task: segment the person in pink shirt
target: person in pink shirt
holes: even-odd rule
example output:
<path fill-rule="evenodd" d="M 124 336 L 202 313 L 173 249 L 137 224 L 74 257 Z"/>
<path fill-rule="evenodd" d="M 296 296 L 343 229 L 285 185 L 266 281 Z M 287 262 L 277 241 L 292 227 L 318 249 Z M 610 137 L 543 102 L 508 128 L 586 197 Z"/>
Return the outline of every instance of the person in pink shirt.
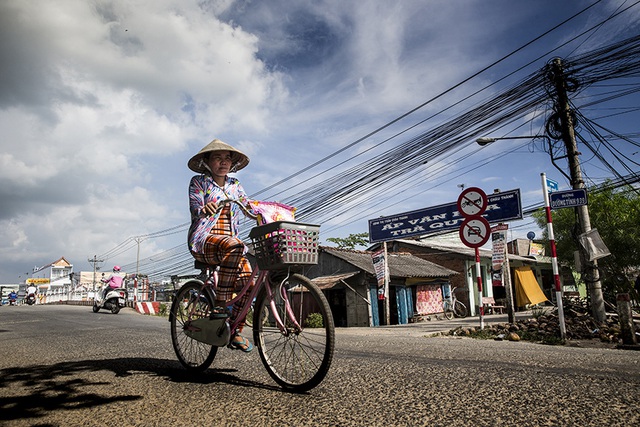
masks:
<path fill-rule="evenodd" d="M 100 280 L 107 285 L 105 288 L 103 298 L 105 298 L 110 289 L 121 288 L 123 284 L 124 278 L 120 272 L 121 268 L 117 265 L 113 267 L 113 273 L 106 279 Z"/>

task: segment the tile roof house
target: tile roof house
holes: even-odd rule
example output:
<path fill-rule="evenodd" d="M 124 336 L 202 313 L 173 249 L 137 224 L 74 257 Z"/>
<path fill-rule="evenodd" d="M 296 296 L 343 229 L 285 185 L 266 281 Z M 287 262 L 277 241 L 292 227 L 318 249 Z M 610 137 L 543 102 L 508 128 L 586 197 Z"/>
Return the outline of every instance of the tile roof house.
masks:
<path fill-rule="evenodd" d="M 385 323 L 383 312 L 384 300 L 379 299 L 379 287 L 371 251 L 360 251 L 321 246 L 319 250 L 318 263 L 304 272 L 311 280 L 321 288 L 327 297 L 333 313 L 336 326 L 376 326 Z M 448 286 L 450 277 L 457 275 L 455 271 L 407 253 L 388 254 L 390 282 L 389 303 L 391 324 L 408 323 L 417 312 L 416 308 L 418 301 L 425 299 L 427 294 L 433 295 L 435 301 L 439 295 L 440 306 L 436 309 L 441 310 L 442 293 L 441 286 Z"/>
<path fill-rule="evenodd" d="M 457 236 L 452 237 L 445 235 L 421 239 L 399 239 L 387 242 L 390 253 L 397 251 L 404 253 L 408 252 L 417 257 L 431 261 L 459 273 L 458 275 L 451 278 L 451 286 L 456 289 L 455 296 L 469 308 L 471 313 L 477 315 L 478 309 L 477 279 L 475 269 L 475 250 L 464 245 Z M 525 256 L 509 253 L 510 272 L 512 291 L 512 295 L 516 296 L 516 270 L 530 267 L 541 289 L 551 302 L 555 299 L 552 264 L 549 257 L 541 256 Z M 492 249 L 479 248 L 481 272 L 481 278 L 483 285 L 483 298 L 492 299 L 500 305 L 506 305 L 506 292 L 499 274 L 492 271 Z M 562 282 L 569 289 L 571 280 L 566 277 L 561 277 Z M 371 249 L 375 250 L 378 246 L 372 245 Z"/>

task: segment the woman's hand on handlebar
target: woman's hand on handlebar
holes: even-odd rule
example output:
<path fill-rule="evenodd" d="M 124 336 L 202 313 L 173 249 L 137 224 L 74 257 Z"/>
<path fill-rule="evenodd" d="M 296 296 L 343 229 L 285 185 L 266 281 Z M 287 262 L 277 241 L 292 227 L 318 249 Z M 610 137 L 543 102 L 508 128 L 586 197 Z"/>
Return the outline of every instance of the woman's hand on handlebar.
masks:
<path fill-rule="evenodd" d="M 205 204 L 202 209 L 202 213 L 205 215 L 214 215 L 218 210 L 218 204 L 214 202 L 210 202 L 206 204 Z"/>
<path fill-rule="evenodd" d="M 225 199 L 223 200 L 219 200 L 220 203 L 210 202 L 203 206 L 200 212 L 204 215 L 213 215 L 217 213 L 224 205 L 230 203 L 234 203 L 238 205 L 246 216 L 255 220 L 257 217 L 249 211 L 247 206 L 241 200 L 229 199 Z"/>

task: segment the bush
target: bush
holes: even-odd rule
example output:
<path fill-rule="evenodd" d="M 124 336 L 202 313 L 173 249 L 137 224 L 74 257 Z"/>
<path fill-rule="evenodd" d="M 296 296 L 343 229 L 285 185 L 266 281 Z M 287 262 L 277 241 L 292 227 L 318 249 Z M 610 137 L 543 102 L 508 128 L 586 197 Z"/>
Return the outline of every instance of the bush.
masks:
<path fill-rule="evenodd" d="M 323 323 L 323 318 L 321 314 L 319 313 L 311 313 L 307 318 L 305 322 L 305 326 L 309 328 L 321 328 L 324 326 Z"/>
<path fill-rule="evenodd" d="M 168 308 L 167 304 L 161 303 L 159 306 L 158 315 L 161 316 L 167 316 L 168 314 Z"/>

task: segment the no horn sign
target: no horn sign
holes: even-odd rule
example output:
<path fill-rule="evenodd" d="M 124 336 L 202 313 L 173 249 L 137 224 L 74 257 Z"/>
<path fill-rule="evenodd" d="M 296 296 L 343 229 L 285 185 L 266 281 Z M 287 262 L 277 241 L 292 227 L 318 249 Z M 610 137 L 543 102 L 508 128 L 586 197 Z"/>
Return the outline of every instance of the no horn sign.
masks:
<path fill-rule="evenodd" d="M 466 217 L 459 229 L 459 235 L 462 242 L 467 246 L 473 248 L 477 248 L 485 244 L 488 240 L 490 233 L 490 225 L 488 221 L 481 216 L 484 212 L 488 204 L 486 194 L 480 188 L 471 187 L 461 193 L 457 202 L 458 211 Z"/>

